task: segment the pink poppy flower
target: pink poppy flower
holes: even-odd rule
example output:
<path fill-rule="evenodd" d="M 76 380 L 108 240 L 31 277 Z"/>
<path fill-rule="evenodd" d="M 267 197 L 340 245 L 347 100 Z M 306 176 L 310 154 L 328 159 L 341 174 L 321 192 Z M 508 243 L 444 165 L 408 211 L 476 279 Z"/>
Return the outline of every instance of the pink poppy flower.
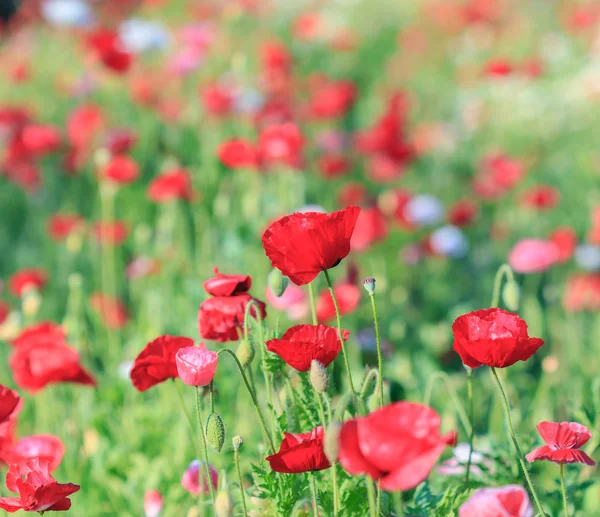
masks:
<path fill-rule="evenodd" d="M 266 289 L 265 294 L 268 304 L 281 311 L 285 311 L 288 318 L 292 321 L 300 321 L 304 319 L 308 316 L 310 307 L 305 290 L 300 287 L 290 283 L 281 297 L 276 297 L 268 286 Z"/>
<path fill-rule="evenodd" d="M 534 514 L 527 492 L 523 487 L 516 485 L 507 485 L 507 486 L 496 488 L 483 488 L 476 490 L 466 503 L 459 508 L 459 517 L 532 517 Z"/>
<path fill-rule="evenodd" d="M 210 491 L 207 480 L 205 478 L 205 471 L 203 462 L 194 459 L 189 465 L 182 477 L 181 484 L 185 490 L 194 495 L 199 495 L 201 491 L 200 486 L 200 478 L 202 474 L 202 493 L 206 494 L 210 493 Z M 218 474 L 211 464 L 209 466 L 210 476 L 213 487 L 216 489 L 218 485 Z"/>
<path fill-rule="evenodd" d="M 199 347 L 190 346 L 180 349 L 176 355 L 176 363 L 179 376 L 184 383 L 191 386 L 206 386 L 211 383 L 215 375 L 218 362 L 218 353 L 208 350 L 205 344 L 201 343 Z"/>
<path fill-rule="evenodd" d="M 520 241 L 513 247 L 508 256 L 508 261 L 513 270 L 519 273 L 534 273 L 541 272 L 546 270 L 559 260 L 559 250 L 553 242 L 539 239 L 525 239 Z"/>
<path fill-rule="evenodd" d="M 572 463 L 583 463 L 592 466 L 596 464 L 584 451 L 578 450 L 590 440 L 591 434 L 588 428 L 578 423 L 572 422 L 564 422 L 560 423 L 552 422 L 542 422 L 536 426 L 540 434 L 546 445 L 537 448 L 525 456 L 529 463 L 538 460 L 545 460 L 554 462 L 559 464 Z"/>
<path fill-rule="evenodd" d="M 144 495 L 144 509 L 145 517 L 158 517 L 162 511 L 163 503 L 163 499 L 161 494 L 156 490 L 147 490 Z"/>

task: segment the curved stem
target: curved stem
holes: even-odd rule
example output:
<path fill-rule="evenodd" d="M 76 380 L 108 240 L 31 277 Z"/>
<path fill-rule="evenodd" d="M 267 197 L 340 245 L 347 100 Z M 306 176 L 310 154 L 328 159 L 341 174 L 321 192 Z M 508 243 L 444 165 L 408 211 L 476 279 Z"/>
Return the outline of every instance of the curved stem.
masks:
<path fill-rule="evenodd" d="M 565 517 L 569 517 L 568 510 L 568 506 L 566 488 L 564 478 L 564 464 L 560 463 L 560 480 L 562 496 L 563 500 L 564 512 Z"/>
<path fill-rule="evenodd" d="M 437 379 L 442 379 L 445 383 L 448 394 L 455 406 L 459 418 L 467 434 L 470 435 L 472 431 L 472 427 L 468 419 L 465 411 L 451 383 L 449 378 L 445 372 L 439 371 L 430 377 L 426 389 L 424 399 L 424 405 L 428 405 L 429 407 L 433 391 L 433 387 Z"/>
<path fill-rule="evenodd" d="M 379 406 L 383 407 L 384 403 L 383 380 L 383 361 L 381 347 L 381 343 L 380 328 L 378 318 L 376 305 L 374 293 L 369 293 L 373 315 L 376 336 L 376 340 L 378 361 L 378 380 L 379 402 Z"/>
<path fill-rule="evenodd" d="M 545 515 L 543 508 L 539 500 L 523 458 L 525 457 L 522 452 L 514 430 L 511 415 L 509 402 L 504 389 L 495 369 L 492 366 L 491 371 L 500 391 L 505 414 L 509 430 L 509 433 L 517 454 L 519 462 L 521 467 L 529 489 L 534 500 L 537 510 L 540 515 Z"/>
<path fill-rule="evenodd" d="M 472 461 L 473 450 L 474 434 L 475 434 L 474 427 L 474 413 L 473 390 L 473 372 L 471 368 L 467 367 L 467 395 L 468 399 L 469 421 L 471 425 L 471 431 L 469 434 L 469 452 L 466 470 L 465 481 L 465 485 L 468 486 L 471 469 Z"/>
<path fill-rule="evenodd" d="M 318 510 L 318 503 L 317 494 L 316 481 L 314 472 L 309 472 L 312 501 L 312 508 L 314 517 L 319 517 Z"/>
<path fill-rule="evenodd" d="M 502 281 L 505 276 L 510 281 L 514 281 L 514 274 L 511 268 L 508 264 L 503 264 L 497 271 L 496 275 L 495 275 L 493 291 L 491 307 L 493 308 L 498 307 L 500 299 Z"/>
<path fill-rule="evenodd" d="M 243 509 L 243 513 L 244 517 L 248 517 L 247 505 L 245 497 L 245 492 L 244 492 L 242 476 L 240 467 L 240 463 L 239 450 L 234 448 L 234 460 L 238 477 L 238 481 L 240 490 L 241 498 Z"/>
<path fill-rule="evenodd" d="M 341 344 L 343 356 L 347 373 L 350 390 L 353 395 L 357 394 L 356 393 L 353 382 L 345 343 L 343 336 L 343 332 L 341 322 L 341 316 L 339 306 L 329 274 L 327 270 L 323 270 L 327 281 L 334 306 L 336 314 L 338 333 Z"/>
<path fill-rule="evenodd" d="M 219 356 L 223 353 L 229 354 L 234 360 L 250 395 L 258 417 L 260 425 L 267 440 L 269 448 L 272 454 L 275 454 L 275 447 L 266 425 L 255 394 L 250 385 L 248 379 L 240 362 L 235 353 L 231 349 L 225 348 L 218 351 Z"/>
<path fill-rule="evenodd" d="M 367 396 L 367 390 L 373 379 L 377 382 L 380 378 L 378 370 L 371 369 L 367 374 L 364 379 L 361 387 L 360 396 L 364 400 Z"/>
<path fill-rule="evenodd" d="M 208 450 L 207 441 L 204 429 L 204 423 L 201 412 L 201 397 L 200 388 L 196 386 L 196 408 L 198 423 L 200 428 L 200 432 L 203 449 L 204 461 L 204 467 L 207 483 L 209 487 L 210 495 L 213 502 L 213 509 L 215 499 L 214 488 L 212 483 L 212 479 L 210 475 L 210 470 L 208 458 Z M 201 484 L 200 488 L 201 492 L 203 490 L 203 486 Z"/>
<path fill-rule="evenodd" d="M 317 326 L 318 322 L 316 308 L 315 296 L 313 282 L 310 282 L 308 285 L 311 311 L 312 319 L 312 324 Z"/>

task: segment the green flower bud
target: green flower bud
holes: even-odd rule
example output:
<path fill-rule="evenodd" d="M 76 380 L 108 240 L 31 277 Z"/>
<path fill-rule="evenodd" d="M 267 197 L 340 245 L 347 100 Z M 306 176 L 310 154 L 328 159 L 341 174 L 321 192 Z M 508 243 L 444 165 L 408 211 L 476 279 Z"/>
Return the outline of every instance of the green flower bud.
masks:
<path fill-rule="evenodd" d="M 237 357 L 241 364 L 244 368 L 252 363 L 255 356 L 255 350 L 254 346 L 251 342 L 246 340 L 242 340 L 239 345 L 236 352 Z"/>
<path fill-rule="evenodd" d="M 316 390 L 320 393 L 327 392 L 329 384 L 329 378 L 327 370 L 321 363 L 313 359 L 311 363 L 310 374 L 310 379 L 311 383 Z"/>
<path fill-rule="evenodd" d="M 509 311 L 515 312 L 519 309 L 520 295 L 520 290 L 518 284 L 514 281 L 508 281 L 504 286 L 502 292 L 502 298 L 505 305 Z"/>
<path fill-rule="evenodd" d="M 225 426 L 220 416 L 216 413 L 211 413 L 208 418 L 206 425 L 206 435 L 207 441 L 212 449 L 216 452 L 220 452 L 224 444 L 225 438 Z"/>
<path fill-rule="evenodd" d="M 221 489 L 217 494 L 215 500 L 214 507 L 215 513 L 217 517 L 231 517 L 233 514 L 234 506 L 234 502 L 229 493 L 227 489 Z"/>
<path fill-rule="evenodd" d="M 274 295 L 279 298 L 283 295 L 289 283 L 289 279 L 281 273 L 281 271 L 277 269 L 273 269 L 268 276 L 268 283 L 269 287 Z"/>
<path fill-rule="evenodd" d="M 243 444 L 244 441 L 242 437 L 238 435 L 237 435 L 233 437 L 232 441 L 232 445 L 234 449 L 236 451 L 240 449 Z"/>
<path fill-rule="evenodd" d="M 339 435 L 342 425 L 338 420 L 333 420 L 326 429 L 325 432 L 323 444 L 324 451 L 326 456 L 332 464 L 336 462 L 338 457 L 339 451 L 338 439 Z"/>

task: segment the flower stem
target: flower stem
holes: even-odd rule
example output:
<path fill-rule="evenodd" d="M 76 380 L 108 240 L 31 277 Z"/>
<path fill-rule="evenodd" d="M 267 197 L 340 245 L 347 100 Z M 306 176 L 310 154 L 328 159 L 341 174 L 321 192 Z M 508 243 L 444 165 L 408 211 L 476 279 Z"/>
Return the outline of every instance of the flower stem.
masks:
<path fill-rule="evenodd" d="M 236 467 L 237 474 L 240 491 L 244 517 L 248 517 L 247 505 L 245 497 L 245 492 L 244 492 L 242 476 L 240 466 L 239 448 L 234 450 L 234 460 Z"/>
<path fill-rule="evenodd" d="M 404 516 L 404 507 L 402 497 L 402 492 L 393 492 L 394 508 L 397 516 L 400 517 Z"/>
<path fill-rule="evenodd" d="M 176 379 L 172 379 L 173 385 L 178 396 L 181 408 L 185 415 L 188 423 L 188 429 L 196 452 L 196 456 L 199 457 L 199 451 L 197 441 L 195 437 L 194 426 L 193 420 L 191 415 L 185 404 L 181 391 L 176 381 Z"/>
<path fill-rule="evenodd" d="M 271 454 L 275 454 L 275 449 L 273 441 L 269 433 L 263 416 L 257 401 L 256 396 L 249 383 L 248 379 L 240 362 L 235 353 L 231 350 L 227 348 L 224 348 L 218 351 L 218 354 L 226 353 L 230 355 L 234 360 L 250 395 L 258 417 L 260 425 L 266 438 Z"/>
<path fill-rule="evenodd" d="M 378 380 L 379 402 L 380 407 L 383 407 L 384 403 L 383 380 L 383 361 L 381 347 L 381 343 L 380 328 L 378 318 L 376 305 L 374 293 L 369 293 L 373 315 L 376 336 L 376 340 L 378 361 L 378 374 L 379 372 Z"/>
<path fill-rule="evenodd" d="M 469 435 L 469 451 L 465 479 L 465 485 L 468 486 L 472 463 L 474 435 L 475 434 L 474 427 L 474 413 L 473 390 L 473 372 L 471 368 L 467 367 L 467 394 L 468 402 L 469 420 L 471 427 Z"/>
<path fill-rule="evenodd" d="M 332 474 L 332 484 L 334 512 L 334 517 L 338 516 L 338 513 L 340 506 L 339 489 L 337 481 L 337 474 L 336 465 L 337 464 L 333 463 L 331 468 Z M 330 424 L 333 420 L 333 414 L 332 407 L 327 394 L 323 394 L 323 398 L 327 407 L 327 414 Z"/>
<path fill-rule="evenodd" d="M 352 394 L 356 396 L 356 393 L 353 382 L 346 348 L 345 342 L 343 338 L 343 332 L 341 322 L 341 316 L 339 306 L 329 274 L 327 270 L 323 270 L 327 281 L 334 306 L 336 314 L 338 333 L 341 344 L 343 356 L 347 373 L 349 385 Z"/>
<path fill-rule="evenodd" d="M 568 507 L 567 496 L 564 478 L 564 464 L 560 463 L 560 480 L 562 496 L 563 500 L 564 512 L 565 517 L 569 517 L 568 511 Z"/>
<path fill-rule="evenodd" d="M 510 281 L 514 281 L 514 274 L 511 268 L 508 264 L 503 264 L 497 271 L 494 281 L 493 293 L 492 297 L 491 308 L 498 307 L 500 299 L 502 281 L 505 276 Z"/>
<path fill-rule="evenodd" d="M 372 517 L 377 517 L 376 509 L 375 494 L 375 490 L 373 480 L 369 478 L 366 478 L 367 486 L 367 490 L 369 506 L 369 512 Z"/>
<path fill-rule="evenodd" d="M 215 496 L 214 493 L 214 488 L 212 483 L 212 479 L 210 475 L 210 470 L 208 456 L 208 449 L 207 442 L 204 429 L 204 422 L 201 413 L 201 397 L 200 388 L 196 386 L 196 409 L 198 422 L 200 429 L 200 433 L 202 442 L 204 459 L 204 466 L 207 485 L 208 483 L 211 499 L 214 507 Z M 199 490 L 203 491 L 203 486 L 201 485 Z"/>
<path fill-rule="evenodd" d="M 312 508 L 314 517 L 318 517 L 318 504 L 316 482 L 316 478 L 314 472 L 309 473 L 311 491 L 312 499 Z"/>
<path fill-rule="evenodd" d="M 316 306 L 314 288 L 313 281 L 308 284 L 309 293 L 310 307 L 311 307 L 312 323 L 313 325 L 317 325 L 318 323 L 317 315 L 316 310 Z"/>
<path fill-rule="evenodd" d="M 539 514 L 543 516 L 545 513 L 535 490 L 528 471 L 524 461 L 524 456 L 522 452 L 514 430 L 511 415 L 509 402 L 504 389 L 495 369 L 492 366 L 491 371 L 500 391 L 504 410 L 509 430 L 509 433 L 517 454 L 518 459 L 529 489 L 533 498 Z"/>
<path fill-rule="evenodd" d="M 472 427 L 465 411 L 448 376 L 445 372 L 439 371 L 430 376 L 426 389 L 423 404 L 429 406 L 430 404 L 434 385 L 436 380 L 439 379 L 443 380 L 448 394 L 455 406 L 458 417 L 467 434 L 471 434 Z"/>

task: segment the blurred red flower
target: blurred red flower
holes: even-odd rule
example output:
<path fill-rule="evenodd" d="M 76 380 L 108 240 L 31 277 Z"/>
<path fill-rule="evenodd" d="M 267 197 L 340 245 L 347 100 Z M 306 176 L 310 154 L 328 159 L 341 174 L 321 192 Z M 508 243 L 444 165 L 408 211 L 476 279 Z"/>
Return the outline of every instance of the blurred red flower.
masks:
<path fill-rule="evenodd" d="M 123 243 L 128 238 L 128 229 L 126 223 L 122 221 L 104 222 L 106 221 L 97 221 L 93 226 L 94 235 L 97 241 L 101 244 L 113 246 L 117 246 Z"/>
<path fill-rule="evenodd" d="M 588 428 L 578 423 L 572 422 L 565 422 L 559 423 L 546 421 L 538 424 L 537 428 L 546 445 L 537 448 L 526 455 L 526 459 L 530 462 L 538 460 L 545 460 L 560 464 L 571 463 L 583 463 L 592 466 L 596 464 L 584 451 L 578 450 L 590 440 L 591 434 Z"/>
<path fill-rule="evenodd" d="M 234 139 L 221 143 L 217 152 L 217 154 L 221 162 L 228 167 L 233 168 L 257 168 L 260 162 L 258 150 L 254 146 L 253 144 L 242 139 Z"/>
<path fill-rule="evenodd" d="M 92 141 L 104 124 L 104 113 L 100 108 L 92 104 L 83 104 L 74 109 L 70 114 L 67 121 L 67 133 L 69 141 L 74 147 L 79 148 L 91 146 Z"/>
<path fill-rule="evenodd" d="M 503 487 L 493 488 L 481 488 L 476 490 L 471 496 L 459 509 L 459 517 L 532 517 L 534 513 L 527 491 L 523 487 L 516 485 L 508 485 Z"/>
<path fill-rule="evenodd" d="M 200 471 L 202 467 L 202 480 L 203 484 L 202 489 L 202 493 L 206 495 L 210 493 L 210 489 L 205 474 L 204 476 L 203 462 L 194 459 L 189 465 L 182 477 L 181 484 L 186 491 L 194 495 L 198 495 L 201 493 L 200 482 Z M 218 474 L 212 465 L 209 465 L 210 478 L 214 489 L 217 489 L 218 485 Z"/>
<path fill-rule="evenodd" d="M 35 458 L 23 464 L 16 463 L 11 465 L 6 475 L 6 485 L 9 490 L 19 494 L 19 498 L 0 498 L 0 508 L 10 513 L 22 510 L 30 512 L 65 511 L 70 508 L 71 502 L 68 496 L 78 491 L 80 487 L 71 483 L 65 484 L 58 483 L 49 473 L 48 463 Z"/>
<path fill-rule="evenodd" d="M 269 226 L 263 234 L 262 241 L 267 257 L 271 260 L 272 266 L 278 269 L 293 282 L 297 285 L 307 284 L 317 277 L 320 272 L 336 266 L 350 253 L 350 241 L 361 209 L 355 206 L 351 206 L 329 214 L 313 212 L 301 213 L 295 213 L 281 218 Z"/>
<path fill-rule="evenodd" d="M 10 305 L 6 302 L 0 300 L 0 325 L 6 321 L 11 309 Z"/>
<path fill-rule="evenodd" d="M 51 125 L 29 124 L 22 130 L 21 139 L 23 144 L 28 153 L 39 155 L 43 155 L 57 150 L 61 143 L 61 136 L 58 128 Z"/>
<path fill-rule="evenodd" d="M 357 89 L 354 83 L 348 80 L 334 80 L 326 79 L 317 88 L 313 93 L 309 103 L 308 112 L 310 116 L 319 119 L 334 119 L 344 116 L 352 106 L 356 98 Z"/>
<path fill-rule="evenodd" d="M 27 329 L 13 342 L 14 349 L 9 359 L 9 364 L 14 376 L 15 383 L 21 388 L 34 393 L 51 384 L 64 382 L 95 386 L 95 381 L 87 371 L 81 365 L 78 352 L 67 345 L 64 333 L 60 327 L 52 323 L 46 322 Z"/>
<path fill-rule="evenodd" d="M 66 450 L 65 446 L 59 437 L 48 434 L 43 434 L 25 437 L 20 439 L 11 447 L 8 450 L 0 451 L 0 456 L 7 464 L 11 464 L 15 463 L 24 464 L 31 460 L 36 458 L 44 462 L 48 463 L 48 471 L 52 472 L 57 469 L 61 462 Z"/>
<path fill-rule="evenodd" d="M 556 188 L 549 185 L 539 185 L 532 187 L 523 193 L 521 200 L 524 205 L 537 210 L 548 210 L 553 208 L 560 202 L 560 191 Z"/>
<path fill-rule="evenodd" d="M 233 107 L 233 103 L 234 99 L 231 91 L 227 88 L 221 85 L 216 84 L 205 87 L 201 92 L 201 96 L 202 104 L 206 113 L 216 116 L 223 116 L 229 114 Z"/>
<path fill-rule="evenodd" d="M 506 59 L 502 58 L 496 58 L 490 61 L 489 61 L 485 68 L 485 72 L 488 77 L 505 77 L 510 75 L 514 71 L 514 67 L 512 63 Z"/>
<path fill-rule="evenodd" d="M 600 273 L 576 273 L 570 275 L 567 279 L 566 286 L 562 302 L 564 309 L 569 312 L 590 311 L 597 312 L 600 308 Z"/>
<path fill-rule="evenodd" d="M 350 314 L 357 308 L 360 302 L 360 289 L 354 284 L 346 282 L 338 285 L 334 287 L 334 292 L 338 302 L 340 313 L 342 315 Z M 326 322 L 336 318 L 335 307 L 330 293 L 328 289 L 321 291 L 316 302 L 316 307 L 317 317 L 320 322 Z"/>
<path fill-rule="evenodd" d="M 526 322 L 517 315 L 498 308 L 491 308 L 475 311 L 458 317 L 452 325 L 454 339 L 453 348 L 459 355 L 465 365 L 474 368 L 484 365 L 491 367 L 500 368 L 508 367 L 519 361 L 525 361 L 535 354 L 544 343 L 542 339 L 529 337 Z"/>
<path fill-rule="evenodd" d="M 328 154 L 321 157 L 318 162 L 318 169 L 320 174 L 325 178 L 333 178 L 345 175 L 349 170 L 351 165 L 349 160 L 343 156 L 335 154 Z"/>
<path fill-rule="evenodd" d="M 115 129 L 111 129 L 106 138 L 106 147 L 112 155 L 124 154 L 130 151 L 137 141 L 137 135 L 134 130 L 127 128 L 117 128 Z"/>
<path fill-rule="evenodd" d="M 563 226 L 555 229 L 549 236 L 548 240 L 555 245 L 558 251 L 558 257 L 557 261 L 561 263 L 568 261 L 572 257 L 577 245 L 577 234 L 571 227 Z"/>
<path fill-rule="evenodd" d="M 103 179 L 106 179 L 118 185 L 123 185 L 133 183 L 139 176 L 139 165 L 131 158 L 124 155 L 116 155 L 111 158 L 106 167 L 101 170 L 101 175 Z"/>
<path fill-rule="evenodd" d="M 104 294 L 99 292 L 95 292 L 90 297 L 90 307 L 98 313 L 104 325 L 108 328 L 114 330 L 122 328 L 127 322 L 129 318 L 129 314 L 126 307 L 118 297 Z"/>
<path fill-rule="evenodd" d="M 0 385 L 0 424 L 3 424 L 18 413 L 18 406 L 21 399 L 17 392 L 6 387 L 7 386 Z"/>
<path fill-rule="evenodd" d="M 548 269 L 559 260 L 559 249 L 553 242 L 540 239 L 525 239 L 518 242 L 511 250 L 508 255 L 508 262 L 513 270 L 519 273 L 535 273 L 544 271 Z"/>
<path fill-rule="evenodd" d="M 148 343 L 135 360 L 133 367 L 130 373 L 130 377 L 135 388 L 141 392 L 145 391 L 152 387 L 169 379 L 175 379 L 179 377 L 176 364 L 176 353 L 182 348 L 193 346 L 193 340 L 189 338 L 179 336 L 163 335 Z"/>
<path fill-rule="evenodd" d="M 167 170 L 154 178 L 149 185 L 147 192 L 148 198 L 155 203 L 163 203 L 178 199 L 189 201 L 193 200 L 193 193 L 190 175 L 188 171 L 182 168 L 176 168 Z"/>
<path fill-rule="evenodd" d="M 388 491 L 407 491 L 414 488 L 426 479 L 447 445 L 455 445 L 456 433 L 452 432 L 442 436 L 440 432 L 441 417 L 430 407 L 415 403 L 403 401 L 391 404 L 375 411 L 365 417 L 349 420 L 343 424 L 338 438 L 339 448 L 339 461 L 343 468 L 352 475 L 365 474 L 380 482 L 382 489 Z"/>
<path fill-rule="evenodd" d="M 293 434 L 284 432 L 284 438 L 281 443 L 279 452 L 266 458 L 270 465 L 273 471 L 288 474 L 323 470 L 331 467 L 331 463 L 327 458 L 324 451 L 324 429 L 321 425 L 307 433 Z"/>
<path fill-rule="evenodd" d="M 11 276 L 8 283 L 9 290 L 15 297 L 21 297 L 25 291 L 32 288 L 39 290 L 44 288 L 48 280 L 48 276 L 45 270 L 38 268 L 26 268 L 18 271 Z"/>
<path fill-rule="evenodd" d="M 473 201 L 468 199 L 464 199 L 458 201 L 448 209 L 448 221 L 455 226 L 462 227 L 470 225 L 477 216 L 478 212 L 478 205 Z"/>
<path fill-rule="evenodd" d="M 71 234 L 76 232 L 85 225 L 85 220 L 80 215 L 65 213 L 58 213 L 53 215 L 48 219 L 47 228 L 48 233 L 51 238 L 56 241 L 62 241 L 68 238 Z"/>
<path fill-rule="evenodd" d="M 291 327 L 279 338 L 268 340 L 265 344 L 267 350 L 277 354 L 291 367 L 298 371 L 303 372 L 309 371 L 313 360 L 317 361 L 326 367 L 336 358 L 342 348 L 337 329 L 326 325 L 313 325 L 304 324 Z M 348 339 L 350 331 L 343 331 L 344 341 Z"/>
<path fill-rule="evenodd" d="M 304 138 L 299 129 L 294 123 L 288 122 L 282 124 L 269 126 L 262 131 L 259 137 L 258 148 L 261 159 L 268 164 L 284 164 L 293 167 L 299 167 L 302 161 L 302 155 L 305 143 Z"/>
<path fill-rule="evenodd" d="M 105 67 L 114 72 L 120 74 L 127 72 L 131 66 L 133 59 L 133 55 L 124 49 L 117 32 L 107 29 L 99 28 L 87 35 L 86 42 L 88 48 L 92 51 L 93 55 L 103 63 Z"/>
<path fill-rule="evenodd" d="M 380 210 L 376 205 L 369 208 L 362 209 L 357 220 L 351 240 L 351 249 L 355 251 L 365 251 L 376 243 L 384 240 L 388 234 L 388 223 Z"/>

